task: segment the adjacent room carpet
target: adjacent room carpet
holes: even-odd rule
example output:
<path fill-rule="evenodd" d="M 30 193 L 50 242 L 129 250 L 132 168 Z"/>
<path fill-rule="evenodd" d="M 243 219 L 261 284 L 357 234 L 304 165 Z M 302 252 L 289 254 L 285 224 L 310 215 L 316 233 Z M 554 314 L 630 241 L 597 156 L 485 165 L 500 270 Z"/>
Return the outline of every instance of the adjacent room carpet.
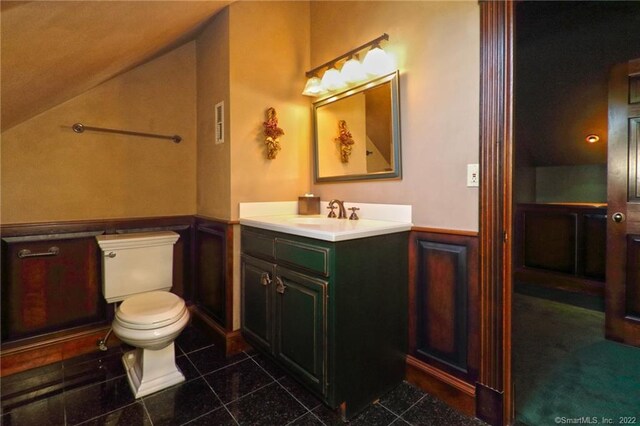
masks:
<path fill-rule="evenodd" d="M 513 371 L 516 390 L 516 417 L 519 422 L 532 426 L 556 425 L 570 419 L 598 417 L 597 423 L 602 424 L 602 417 L 612 419 L 612 424 L 620 424 L 619 418 L 625 416 L 635 417 L 640 424 L 640 349 L 604 340 L 604 313 L 539 298 L 514 293 L 513 307 Z"/>

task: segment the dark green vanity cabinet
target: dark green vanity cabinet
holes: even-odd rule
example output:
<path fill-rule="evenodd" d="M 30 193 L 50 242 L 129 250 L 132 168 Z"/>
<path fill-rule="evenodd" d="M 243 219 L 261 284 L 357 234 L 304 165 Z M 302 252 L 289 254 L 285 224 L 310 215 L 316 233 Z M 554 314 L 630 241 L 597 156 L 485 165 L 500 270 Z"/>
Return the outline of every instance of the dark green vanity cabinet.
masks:
<path fill-rule="evenodd" d="M 331 407 L 343 407 L 345 417 L 351 417 L 403 380 L 407 342 L 407 256 L 408 232 L 397 233 L 338 242 L 329 242 L 243 226 L 241 275 L 242 285 L 242 328 L 244 337 L 259 351 L 277 363 Z"/>

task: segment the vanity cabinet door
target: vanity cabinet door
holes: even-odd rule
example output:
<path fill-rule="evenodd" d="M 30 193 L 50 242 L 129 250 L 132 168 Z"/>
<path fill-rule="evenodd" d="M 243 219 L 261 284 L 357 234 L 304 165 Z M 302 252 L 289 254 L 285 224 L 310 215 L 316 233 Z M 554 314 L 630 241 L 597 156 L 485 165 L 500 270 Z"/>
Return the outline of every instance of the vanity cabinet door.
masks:
<path fill-rule="evenodd" d="M 275 354 L 278 359 L 288 367 L 290 372 L 322 394 L 326 394 L 327 376 L 327 300 L 328 282 L 320 279 L 310 277 L 278 266 L 274 284 L 276 307 L 276 317 L 275 321 L 276 337 Z"/>
<path fill-rule="evenodd" d="M 274 313 L 273 309 L 275 265 L 243 254 L 241 265 L 242 299 L 242 330 L 251 340 L 253 344 L 258 345 L 271 352 L 273 343 L 274 327 L 273 321 Z"/>

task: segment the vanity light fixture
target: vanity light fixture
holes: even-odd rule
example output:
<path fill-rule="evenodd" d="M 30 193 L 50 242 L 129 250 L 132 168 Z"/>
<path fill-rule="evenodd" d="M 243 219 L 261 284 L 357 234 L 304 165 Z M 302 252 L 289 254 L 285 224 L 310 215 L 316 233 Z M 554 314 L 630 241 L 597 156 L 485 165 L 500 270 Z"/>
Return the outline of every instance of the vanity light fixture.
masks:
<path fill-rule="evenodd" d="M 593 144 L 592 143 L 597 143 L 600 139 L 600 137 L 598 135 L 594 134 L 590 134 L 585 138 L 586 142 Z"/>
<path fill-rule="evenodd" d="M 390 40 L 386 33 L 322 65 L 311 70 L 306 73 L 308 79 L 302 94 L 315 97 L 338 91 L 348 86 L 363 83 L 372 78 L 387 74 L 395 69 L 393 61 L 380 46 L 381 42 Z M 358 59 L 358 53 L 367 51 L 362 64 Z"/>
<path fill-rule="evenodd" d="M 321 81 L 321 86 L 328 91 L 334 91 L 339 90 L 347 86 L 341 75 L 339 71 L 336 68 L 332 67 L 325 71 Z"/>
<path fill-rule="evenodd" d="M 341 76 L 344 82 L 348 84 L 354 84 L 362 81 L 367 79 L 367 76 L 363 67 L 359 60 L 358 60 L 353 56 L 344 63 L 344 64 L 341 70 Z"/>
<path fill-rule="evenodd" d="M 302 94 L 306 96 L 320 96 L 327 91 L 323 88 L 321 79 L 315 75 L 314 75 L 308 79 Z"/>
<path fill-rule="evenodd" d="M 367 53 L 362 64 L 365 71 L 369 76 L 380 76 L 393 71 L 393 67 L 392 62 L 387 54 L 377 45 L 371 48 Z"/>

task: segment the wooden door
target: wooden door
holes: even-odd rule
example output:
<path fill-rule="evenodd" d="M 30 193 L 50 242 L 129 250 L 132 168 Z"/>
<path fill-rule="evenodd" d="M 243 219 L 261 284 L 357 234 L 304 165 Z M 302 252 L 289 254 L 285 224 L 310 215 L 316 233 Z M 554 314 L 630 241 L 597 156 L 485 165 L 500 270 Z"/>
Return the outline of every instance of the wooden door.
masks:
<path fill-rule="evenodd" d="M 606 319 L 606 338 L 640 347 L 640 142 L 640 59 L 637 59 L 618 65 L 612 70 L 609 87 L 608 186 L 607 266 L 605 293 Z"/>

